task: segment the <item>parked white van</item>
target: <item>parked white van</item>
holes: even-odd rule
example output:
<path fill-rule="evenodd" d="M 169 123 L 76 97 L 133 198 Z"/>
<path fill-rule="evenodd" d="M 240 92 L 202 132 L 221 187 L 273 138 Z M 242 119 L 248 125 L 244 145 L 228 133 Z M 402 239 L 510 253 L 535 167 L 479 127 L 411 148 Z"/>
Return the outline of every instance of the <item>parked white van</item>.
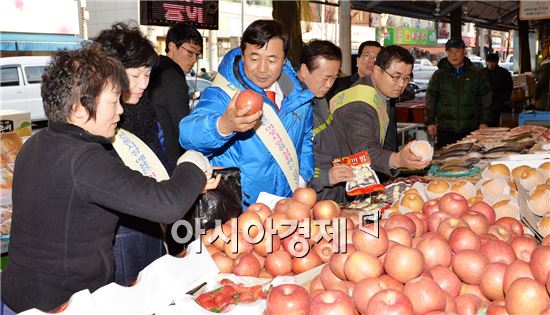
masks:
<path fill-rule="evenodd" d="M 0 58 L 0 82 L 0 108 L 5 109 L 11 109 L 31 112 L 31 121 L 38 121 L 47 120 L 44 112 L 40 90 L 41 86 L 42 75 L 46 66 L 50 62 L 50 57 L 36 56 L 21 56 L 17 57 L 6 57 Z"/>

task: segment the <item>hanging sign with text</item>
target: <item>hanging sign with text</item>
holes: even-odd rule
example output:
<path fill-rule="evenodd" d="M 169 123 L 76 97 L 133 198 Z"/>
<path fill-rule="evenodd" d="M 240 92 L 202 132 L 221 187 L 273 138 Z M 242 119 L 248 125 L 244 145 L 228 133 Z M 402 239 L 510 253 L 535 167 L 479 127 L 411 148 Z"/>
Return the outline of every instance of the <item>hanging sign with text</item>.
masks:
<path fill-rule="evenodd" d="M 550 19 L 550 1 L 520 1 L 520 5 L 519 16 L 520 20 L 533 20 Z"/>
<path fill-rule="evenodd" d="M 149 25 L 168 26 L 180 22 L 188 23 L 200 29 L 209 29 L 218 30 L 219 4 L 217 0 L 181 0 L 179 1 L 140 1 L 140 23 L 143 25 Z"/>

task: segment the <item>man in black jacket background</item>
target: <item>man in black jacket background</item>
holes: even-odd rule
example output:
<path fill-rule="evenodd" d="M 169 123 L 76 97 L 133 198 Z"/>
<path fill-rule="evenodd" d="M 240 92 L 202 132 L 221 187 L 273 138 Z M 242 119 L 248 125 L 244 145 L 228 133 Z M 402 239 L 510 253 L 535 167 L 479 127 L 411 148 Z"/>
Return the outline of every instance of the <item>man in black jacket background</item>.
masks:
<path fill-rule="evenodd" d="M 351 87 L 359 78 L 364 77 L 372 73 L 376 58 L 382 47 L 377 41 L 366 41 L 361 43 L 358 50 L 357 61 L 357 72 L 351 75 L 337 78 L 333 85 L 331 89 L 326 96 L 327 102 L 335 95 L 342 91 Z"/>
<path fill-rule="evenodd" d="M 495 52 L 487 55 L 486 59 L 487 67 L 483 69 L 483 73 L 485 74 L 491 85 L 492 92 L 491 109 L 491 115 L 489 127 L 499 127 L 501 114 L 507 104 L 510 100 L 513 88 L 513 83 L 511 75 L 509 71 L 503 68 L 498 65 L 499 57 Z"/>
<path fill-rule="evenodd" d="M 174 165 L 179 157 L 183 154 L 184 150 L 179 144 L 179 121 L 190 113 L 189 102 L 189 88 L 186 81 L 186 73 L 191 72 L 194 65 L 201 58 L 203 41 L 202 37 L 195 27 L 187 24 L 178 23 L 169 28 L 166 38 L 166 56 L 160 55 L 160 60 L 159 65 L 153 68 L 148 89 L 151 101 L 156 110 L 157 115 L 162 131 L 163 144 L 169 161 Z"/>

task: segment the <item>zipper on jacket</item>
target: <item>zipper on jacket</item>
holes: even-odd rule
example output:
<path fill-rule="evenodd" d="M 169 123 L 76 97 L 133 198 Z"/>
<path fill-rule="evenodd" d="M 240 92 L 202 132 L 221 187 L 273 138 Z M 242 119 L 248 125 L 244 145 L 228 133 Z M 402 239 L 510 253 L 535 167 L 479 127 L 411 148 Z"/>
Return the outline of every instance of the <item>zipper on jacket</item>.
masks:
<path fill-rule="evenodd" d="M 457 131 L 455 132 L 460 132 L 459 128 L 460 124 L 460 109 L 461 103 L 460 96 L 463 91 L 462 78 L 462 76 L 458 76 L 457 74 L 458 80 L 458 98 L 457 114 L 456 118 L 457 117 L 456 123 Z"/>

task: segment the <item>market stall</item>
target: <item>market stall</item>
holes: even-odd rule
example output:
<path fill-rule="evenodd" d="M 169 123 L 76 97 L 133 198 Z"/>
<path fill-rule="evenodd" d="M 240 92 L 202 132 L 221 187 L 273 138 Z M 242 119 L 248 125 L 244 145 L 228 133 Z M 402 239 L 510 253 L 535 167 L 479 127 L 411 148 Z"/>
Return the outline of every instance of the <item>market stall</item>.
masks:
<path fill-rule="evenodd" d="M 427 142 L 418 141 L 412 148 L 417 154 L 433 161 L 429 174 L 395 178 L 392 182 L 380 183 L 364 155 L 343 158 L 337 162 L 348 163 L 356 172 L 355 180 L 346 184 L 346 192 L 357 195 L 356 201 L 340 205 L 330 200 L 317 201 L 315 190 L 298 188 L 291 199 L 264 196 L 235 219 L 208 230 L 178 257 L 164 256 L 143 270 L 132 286 L 124 287 L 112 283 L 94 292 L 80 291 L 57 310 L 63 314 L 151 314 L 208 314 L 220 312 L 230 314 L 329 314 L 382 314 L 389 313 L 408 314 L 444 311 L 470 310 L 472 314 L 490 314 L 494 311 L 504 311 L 510 314 L 538 314 L 550 310 L 550 147 L 550 130 L 539 126 L 523 126 L 516 128 L 492 128 L 476 131 L 462 140 L 435 153 Z M 29 310 L 23 314 L 44 314 L 37 310 Z"/>

